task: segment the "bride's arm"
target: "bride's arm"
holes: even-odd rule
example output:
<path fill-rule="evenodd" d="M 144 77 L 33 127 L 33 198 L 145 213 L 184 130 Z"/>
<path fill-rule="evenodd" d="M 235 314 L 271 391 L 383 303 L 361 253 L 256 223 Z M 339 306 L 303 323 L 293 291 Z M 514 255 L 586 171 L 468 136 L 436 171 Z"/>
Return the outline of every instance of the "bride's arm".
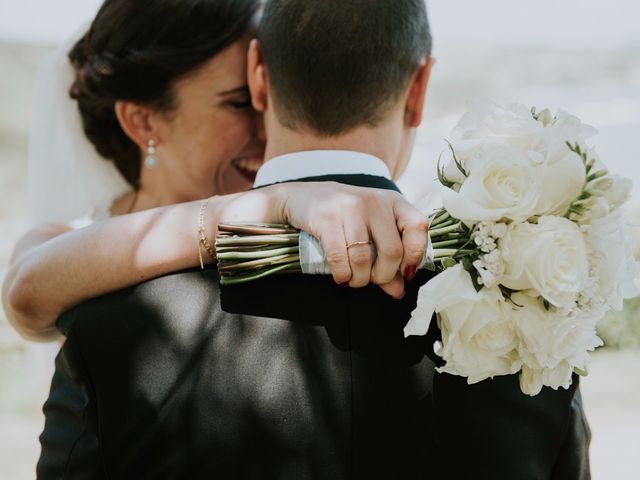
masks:
<path fill-rule="evenodd" d="M 48 341 L 56 338 L 55 322 L 60 314 L 87 299 L 118 290 L 167 273 L 197 266 L 199 262 L 197 225 L 202 200 L 158 208 L 113 218 L 74 231 L 64 227 L 47 227 L 34 230 L 19 241 L 3 286 L 3 302 L 8 319 L 23 337 L 37 341 Z M 421 260 L 426 242 L 426 219 L 397 193 L 323 182 L 314 184 L 292 183 L 211 199 L 206 210 L 206 234 L 213 241 L 219 222 L 246 221 L 288 223 L 318 236 L 323 243 L 336 282 L 358 287 L 369 283 L 388 284 L 384 290 L 398 298 L 403 292 L 403 283 L 396 273 L 418 264 Z M 365 240 L 369 237 L 376 242 L 379 257 L 372 266 L 369 249 L 353 249 L 348 255 L 345 238 L 355 236 Z"/>

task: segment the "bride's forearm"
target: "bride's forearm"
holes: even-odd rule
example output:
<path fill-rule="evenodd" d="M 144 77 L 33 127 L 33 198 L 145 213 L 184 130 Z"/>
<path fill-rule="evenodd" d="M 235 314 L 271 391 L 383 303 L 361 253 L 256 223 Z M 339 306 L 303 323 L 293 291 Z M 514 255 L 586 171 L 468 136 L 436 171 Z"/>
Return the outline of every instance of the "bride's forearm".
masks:
<path fill-rule="evenodd" d="M 81 229 L 66 232 L 39 244 L 25 240 L 20 242 L 3 285 L 3 301 L 8 318 L 20 334 L 31 340 L 50 340 L 55 331 L 55 321 L 64 312 L 88 299 L 131 286 L 167 273 L 199 266 L 199 241 L 198 224 L 202 214 L 204 231 L 212 243 L 217 233 L 217 224 L 244 221 L 272 223 L 289 223 L 318 237 L 322 241 L 335 281 L 340 284 L 347 282 L 354 287 L 364 286 L 371 281 L 380 285 L 390 294 L 397 298 L 401 297 L 404 286 L 397 273 L 421 262 L 426 242 L 427 223 L 424 215 L 409 205 L 398 193 L 336 184 L 332 182 L 315 183 L 290 183 L 271 186 L 247 192 L 211 198 L 203 211 L 203 201 L 187 202 L 112 218 Z M 362 257 L 356 262 L 347 252 L 345 232 L 355 233 L 357 241 L 367 236 L 377 243 L 379 254 L 372 269 L 372 259 Z M 213 261 L 202 248 L 202 259 L 208 263 Z"/>
<path fill-rule="evenodd" d="M 203 201 L 197 201 L 163 207 L 113 218 L 76 230 L 66 232 L 39 244 L 26 238 L 16 246 L 16 252 L 3 286 L 3 301 L 8 319 L 22 336 L 31 340 L 49 341 L 55 337 L 55 321 L 65 311 L 88 299 L 124 288 L 167 273 L 193 267 L 199 265 L 197 225 Z M 207 236 L 213 241 L 219 221 L 250 220 L 272 222 L 281 221 L 280 204 L 284 189 L 276 187 L 268 189 L 216 197 L 210 200 L 204 213 L 204 225 Z M 213 261 L 203 249 L 202 258 L 206 263 Z"/>

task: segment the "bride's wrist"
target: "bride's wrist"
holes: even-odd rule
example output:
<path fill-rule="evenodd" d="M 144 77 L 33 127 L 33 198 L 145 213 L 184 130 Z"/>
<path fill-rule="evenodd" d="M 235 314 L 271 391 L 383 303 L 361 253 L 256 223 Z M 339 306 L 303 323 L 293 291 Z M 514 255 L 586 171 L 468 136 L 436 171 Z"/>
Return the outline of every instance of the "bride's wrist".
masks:
<path fill-rule="evenodd" d="M 284 223 L 288 220 L 287 212 L 289 196 L 291 192 L 292 188 L 297 188 L 292 184 L 285 185 L 273 185 L 250 191 L 236 194 L 219 197 L 220 203 L 218 219 L 218 223 L 233 223 L 244 222 L 267 223 Z"/>
<path fill-rule="evenodd" d="M 204 265 L 216 261 L 215 244 L 215 238 L 217 234 L 217 221 L 207 221 L 206 215 L 210 204 L 220 197 L 216 195 L 201 201 L 198 209 L 197 226 L 197 237 L 198 257 L 200 266 L 204 271 Z"/>
<path fill-rule="evenodd" d="M 280 184 L 269 187 L 273 189 L 273 194 L 270 200 L 270 210 L 272 213 L 273 218 L 269 219 L 269 223 L 286 224 L 291 224 L 291 198 L 295 192 L 299 187 L 298 183 L 288 183 L 286 184 Z"/>

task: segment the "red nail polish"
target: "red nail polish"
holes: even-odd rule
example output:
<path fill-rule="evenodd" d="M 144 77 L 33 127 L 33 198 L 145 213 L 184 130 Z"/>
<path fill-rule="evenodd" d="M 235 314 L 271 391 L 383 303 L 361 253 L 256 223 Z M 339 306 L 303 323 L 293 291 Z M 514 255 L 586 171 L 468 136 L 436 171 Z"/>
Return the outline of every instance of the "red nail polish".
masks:
<path fill-rule="evenodd" d="M 415 265 L 410 265 L 406 267 L 404 272 L 404 276 L 406 280 L 413 280 L 416 274 L 417 268 Z"/>

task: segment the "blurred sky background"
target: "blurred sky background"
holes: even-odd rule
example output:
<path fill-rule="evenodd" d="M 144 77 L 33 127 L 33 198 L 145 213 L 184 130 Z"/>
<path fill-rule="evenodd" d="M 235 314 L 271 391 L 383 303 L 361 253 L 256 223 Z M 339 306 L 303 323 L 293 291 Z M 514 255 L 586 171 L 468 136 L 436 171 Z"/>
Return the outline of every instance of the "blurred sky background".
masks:
<path fill-rule="evenodd" d="M 414 180 L 416 171 L 432 170 L 433 159 L 442 147 L 442 141 L 464 109 L 464 100 L 486 96 L 518 101 L 532 105 L 564 108 L 598 128 L 601 133 L 594 141 L 602 158 L 612 170 L 637 179 L 633 203 L 640 203 L 640 145 L 629 140 L 640 131 L 640 31 L 637 23 L 640 7 L 636 0 L 540 0 L 531 3 L 508 0 L 434 0 L 427 1 L 434 39 L 434 55 L 437 61 L 429 94 L 426 120 L 420 134 L 414 163 L 408 177 Z M 49 46 L 58 44 L 91 18 L 101 2 L 97 0 L 24 0 L 20 1 L 0 0 L 0 40 Z M 410 181 L 402 183 L 409 194 L 418 194 L 419 187 Z"/>
<path fill-rule="evenodd" d="M 410 198 L 416 199 L 426 194 L 431 203 L 435 201 L 435 162 L 453 125 L 464 111 L 467 99 L 492 97 L 515 100 L 540 107 L 564 108 L 600 130 L 591 142 L 612 171 L 630 177 L 635 184 L 632 213 L 640 208 L 640 27 L 640 3 L 635 0 L 540 0 L 533 2 L 507 0 L 428 0 L 436 62 L 429 90 L 424 124 L 419 130 L 417 146 L 411 165 L 400 185 Z M 14 242 L 27 227 L 26 188 L 26 154 L 27 134 L 32 115 L 31 92 L 35 68 L 44 55 L 90 20 L 101 2 L 94 0 L 0 0 L 0 279 L 4 274 Z M 632 347 L 621 350 L 606 349 L 597 353 L 589 376 L 581 381 L 587 415 L 593 431 L 592 455 L 594 479 L 635 480 L 640 470 L 637 435 L 640 430 L 640 386 L 637 372 L 640 367 L 640 322 L 637 318 L 640 302 L 616 323 L 610 323 L 612 345 Z M 34 465 L 39 453 L 37 437 L 42 429 L 41 406 L 48 392 L 53 358 L 39 347 L 25 343 L 11 330 L 0 311 L 0 478 L 16 480 L 34 478 Z M 636 224 L 640 224 L 640 216 L 635 212 Z M 633 321 L 635 335 L 628 328 Z"/>
<path fill-rule="evenodd" d="M 640 8 L 636 0 L 611 0 L 605 3 L 601 0 L 538 0 L 534 3 L 509 0 L 432 0 L 427 2 L 434 35 L 438 44 L 472 42 L 492 46 L 508 45 L 513 46 L 588 47 L 602 47 L 615 48 L 628 47 L 631 43 L 640 44 L 640 30 L 637 23 Z M 90 19 L 101 2 L 96 0 L 0 0 L 0 39 L 47 45 L 59 43 L 84 21 Z"/>

